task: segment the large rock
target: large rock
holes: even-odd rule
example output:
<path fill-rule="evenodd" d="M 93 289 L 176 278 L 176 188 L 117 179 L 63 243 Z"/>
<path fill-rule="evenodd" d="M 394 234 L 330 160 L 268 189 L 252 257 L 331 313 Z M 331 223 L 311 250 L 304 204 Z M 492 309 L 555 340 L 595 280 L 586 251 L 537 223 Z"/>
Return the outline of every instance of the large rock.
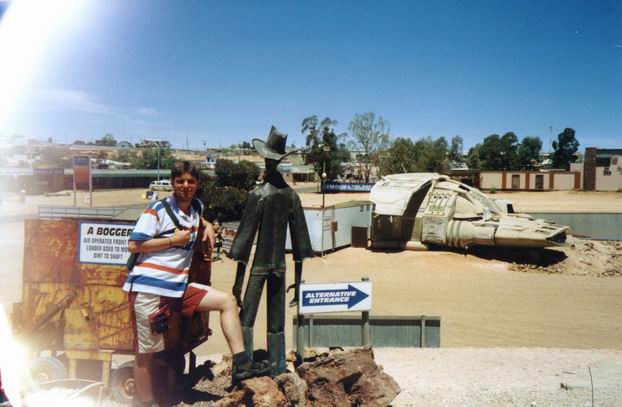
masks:
<path fill-rule="evenodd" d="M 228 394 L 223 398 L 217 401 L 215 405 L 219 407 L 250 406 L 261 407 L 284 407 L 290 405 L 288 401 L 279 388 L 275 381 L 268 377 L 260 377 L 246 380 L 242 382 L 240 388 Z"/>
<path fill-rule="evenodd" d="M 312 362 L 304 363 L 298 367 L 297 371 L 300 377 L 306 381 L 308 386 L 308 405 L 315 406 L 346 406 L 350 405 L 365 406 L 387 406 L 400 393 L 400 388 L 393 378 L 387 374 L 375 363 L 372 348 L 367 347 L 358 349 L 331 353 L 326 357 Z"/>
<path fill-rule="evenodd" d="M 293 405 L 300 407 L 306 407 L 306 395 L 308 387 L 305 381 L 296 374 L 294 373 L 283 373 L 274 379 L 285 396 Z"/>

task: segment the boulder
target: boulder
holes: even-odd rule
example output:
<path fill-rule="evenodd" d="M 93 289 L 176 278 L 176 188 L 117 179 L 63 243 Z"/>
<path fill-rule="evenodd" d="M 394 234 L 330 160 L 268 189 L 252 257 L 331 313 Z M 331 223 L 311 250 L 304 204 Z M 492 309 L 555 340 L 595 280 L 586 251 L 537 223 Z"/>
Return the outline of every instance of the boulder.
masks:
<path fill-rule="evenodd" d="M 249 406 L 262 407 L 283 407 L 291 405 L 279 388 L 275 381 L 268 377 L 259 377 L 246 380 L 241 383 L 240 388 L 235 390 L 216 402 L 215 405 L 219 407 Z"/>
<path fill-rule="evenodd" d="M 305 381 L 300 378 L 296 373 L 285 373 L 278 376 L 274 379 L 285 396 L 294 406 L 305 407 L 307 403 L 306 402 L 307 385 Z"/>
<path fill-rule="evenodd" d="M 307 393 L 308 405 L 313 406 L 346 406 L 350 405 L 363 406 L 387 406 L 400 393 L 400 388 L 393 378 L 387 374 L 375 363 L 372 349 L 367 347 L 357 349 L 335 352 L 329 354 L 325 357 L 312 362 L 303 363 L 297 369 L 298 375 L 307 382 L 308 389 Z"/>

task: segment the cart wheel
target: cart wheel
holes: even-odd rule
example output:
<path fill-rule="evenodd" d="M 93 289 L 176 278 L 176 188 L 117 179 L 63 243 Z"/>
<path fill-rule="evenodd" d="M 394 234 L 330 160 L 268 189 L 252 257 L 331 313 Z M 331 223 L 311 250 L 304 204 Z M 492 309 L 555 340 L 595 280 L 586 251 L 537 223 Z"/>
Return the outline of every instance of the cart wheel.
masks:
<path fill-rule="evenodd" d="M 54 357 L 49 356 L 39 358 L 33 361 L 30 366 L 30 372 L 35 383 L 41 383 L 54 380 L 63 380 L 68 378 L 67 370 L 64 364 L 58 359 Z"/>
<path fill-rule="evenodd" d="M 111 375 L 110 386 L 110 390 L 113 400 L 119 403 L 128 404 L 132 403 L 133 398 L 135 394 L 134 371 L 134 361 L 130 361 L 120 365 L 119 367 L 115 369 Z"/>

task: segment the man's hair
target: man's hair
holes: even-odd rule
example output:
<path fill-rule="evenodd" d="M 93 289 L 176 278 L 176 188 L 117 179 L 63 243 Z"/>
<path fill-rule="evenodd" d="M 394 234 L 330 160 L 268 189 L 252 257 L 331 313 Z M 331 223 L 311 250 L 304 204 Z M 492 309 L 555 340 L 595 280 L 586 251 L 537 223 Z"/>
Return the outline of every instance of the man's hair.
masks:
<path fill-rule="evenodd" d="M 180 176 L 187 173 L 194 177 L 196 180 L 200 180 L 200 173 L 197 167 L 193 164 L 188 161 L 179 161 L 174 164 L 171 170 L 171 181 Z"/>

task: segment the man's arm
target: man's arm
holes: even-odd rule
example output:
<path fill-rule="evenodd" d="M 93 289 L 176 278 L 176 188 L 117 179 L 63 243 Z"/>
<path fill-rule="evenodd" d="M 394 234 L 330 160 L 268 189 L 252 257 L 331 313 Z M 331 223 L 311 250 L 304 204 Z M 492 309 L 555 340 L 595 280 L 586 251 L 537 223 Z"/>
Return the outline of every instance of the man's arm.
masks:
<path fill-rule="evenodd" d="M 203 256 L 205 261 L 211 261 L 212 253 L 212 249 L 214 248 L 216 241 L 216 233 L 212 223 L 209 222 L 205 219 L 201 219 L 203 227 L 203 235 L 202 239 L 203 245 Z"/>
<path fill-rule="evenodd" d="M 142 241 L 130 240 L 128 244 L 128 249 L 130 253 L 144 253 L 164 250 L 174 246 L 185 246 L 189 242 L 191 233 L 190 230 L 185 230 L 175 229 L 173 236 L 169 237 L 154 238 Z"/>

